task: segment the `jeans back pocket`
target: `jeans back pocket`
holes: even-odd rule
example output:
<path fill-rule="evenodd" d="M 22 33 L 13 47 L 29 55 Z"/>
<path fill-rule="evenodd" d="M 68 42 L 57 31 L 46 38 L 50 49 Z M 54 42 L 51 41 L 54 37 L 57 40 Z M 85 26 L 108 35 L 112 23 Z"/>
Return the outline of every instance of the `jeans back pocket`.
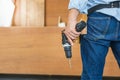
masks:
<path fill-rule="evenodd" d="M 110 17 L 103 14 L 101 16 L 100 12 L 98 15 L 96 12 L 95 16 L 93 13 L 93 15 L 88 17 L 87 28 L 87 35 L 86 36 L 90 38 L 92 38 L 96 40 L 96 39 L 100 39 L 104 38 L 108 30 L 110 22 Z M 97 14 L 97 15 L 96 16 L 96 14 Z"/>

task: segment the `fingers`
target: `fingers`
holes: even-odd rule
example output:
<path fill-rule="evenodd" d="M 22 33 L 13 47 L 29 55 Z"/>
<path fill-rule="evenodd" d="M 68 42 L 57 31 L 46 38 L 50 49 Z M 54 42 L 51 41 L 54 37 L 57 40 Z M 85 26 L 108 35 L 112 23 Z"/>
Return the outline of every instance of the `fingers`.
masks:
<path fill-rule="evenodd" d="M 80 32 L 75 32 L 77 31 L 73 28 L 66 28 L 64 32 L 66 36 L 67 37 L 69 42 L 70 42 L 71 45 L 73 45 L 73 42 L 78 36 L 79 38 Z"/>
<path fill-rule="evenodd" d="M 67 38 L 71 45 L 73 45 L 73 40 L 69 37 L 67 35 Z"/>
<path fill-rule="evenodd" d="M 76 39 L 79 35 L 81 33 L 79 33 L 75 31 L 71 31 L 67 33 L 70 33 L 68 34 L 70 38 L 71 37 L 73 40 Z"/>

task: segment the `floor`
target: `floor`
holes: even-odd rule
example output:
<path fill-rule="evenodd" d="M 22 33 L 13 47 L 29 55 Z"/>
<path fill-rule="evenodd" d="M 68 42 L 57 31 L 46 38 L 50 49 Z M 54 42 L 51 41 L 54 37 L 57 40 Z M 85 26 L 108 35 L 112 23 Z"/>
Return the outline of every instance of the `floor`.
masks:
<path fill-rule="evenodd" d="M 41 75 L 26 75 L 12 74 L 0 74 L 0 80 L 80 80 L 80 77 L 78 76 L 55 76 Z M 103 80 L 120 80 L 120 77 L 104 77 Z"/>

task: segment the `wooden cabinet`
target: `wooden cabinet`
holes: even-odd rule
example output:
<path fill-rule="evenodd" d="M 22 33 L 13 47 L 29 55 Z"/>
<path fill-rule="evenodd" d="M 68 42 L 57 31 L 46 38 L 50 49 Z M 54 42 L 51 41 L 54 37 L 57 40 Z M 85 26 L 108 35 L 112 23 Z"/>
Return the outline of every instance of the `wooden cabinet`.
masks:
<path fill-rule="evenodd" d="M 67 22 L 68 6 L 69 0 L 46 0 L 45 5 L 46 6 L 45 11 L 46 12 L 45 16 L 46 14 L 45 19 L 45 25 L 48 26 L 57 26 L 58 21 L 58 17 L 61 16 L 62 21 Z"/>
<path fill-rule="evenodd" d="M 80 75 L 82 71 L 81 57 L 80 54 L 79 44 L 77 41 L 72 48 L 73 57 L 72 58 L 72 68 L 70 69 L 68 64 L 68 60 L 65 58 L 65 54 L 63 48 L 61 44 L 61 28 L 54 27 L 36 28 L 27 28 L 13 27 L 11 28 L 0 28 L 0 69 L 0 73 L 25 74 L 33 74 L 52 75 L 67 75 L 80 76 Z M 107 57 L 106 62 L 104 73 L 104 76 L 120 76 L 120 73 L 119 68 L 115 60 L 111 51 L 109 51 L 109 53 Z"/>

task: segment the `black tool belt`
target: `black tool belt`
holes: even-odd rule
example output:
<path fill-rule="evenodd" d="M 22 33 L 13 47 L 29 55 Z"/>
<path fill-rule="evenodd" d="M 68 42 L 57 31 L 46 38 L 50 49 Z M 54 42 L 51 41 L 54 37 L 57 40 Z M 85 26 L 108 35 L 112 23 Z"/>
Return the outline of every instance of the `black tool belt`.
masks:
<path fill-rule="evenodd" d="M 120 8 L 120 1 L 113 1 L 115 2 L 111 2 L 108 4 L 100 4 L 93 7 L 88 10 L 88 15 L 96 11 L 97 10 L 99 10 L 105 8 Z"/>

